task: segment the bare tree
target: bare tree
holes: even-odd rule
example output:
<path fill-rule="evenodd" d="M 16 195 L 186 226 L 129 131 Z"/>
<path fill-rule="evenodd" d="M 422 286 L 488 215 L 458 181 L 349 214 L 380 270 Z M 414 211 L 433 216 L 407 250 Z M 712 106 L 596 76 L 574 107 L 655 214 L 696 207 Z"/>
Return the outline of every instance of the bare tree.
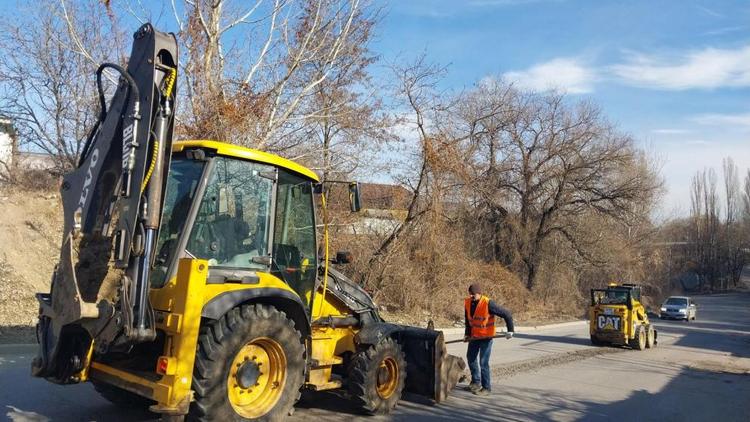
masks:
<path fill-rule="evenodd" d="M 0 108 L 6 116 L 12 119 L 17 130 L 21 147 L 49 154 L 53 157 L 56 169 L 62 172 L 75 166 L 84 140 L 96 117 L 95 111 L 98 106 L 92 76 L 99 63 L 105 60 L 123 61 L 122 47 L 122 35 L 115 20 L 106 13 L 106 9 L 97 1 L 90 0 L 72 5 L 65 2 L 40 4 L 28 9 L 21 19 L 4 16 L 1 31 L 3 49 L 0 59 Z"/>
<path fill-rule="evenodd" d="M 381 89 L 374 81 L 369 72 L 371 66 L 379 59 L 369 48 L 375 25 L 379 22 L 381 10 L 360 8 L 354 20 L 357 26 L 351 33 L 349 42 L 343 47 L 339 57 L 339 65 L 330 71 L 328 77 L 314 88 L 312 98 L 299 107 L 303 116 L 305 129 L 300 133 L 306 147 L 298 150 L 294 158 L 310 163 L 321 170 L 325 181 L 331 173 L 347 175 L 357 170 L 363 162 L 367 163 L 367 171 L 372 172 L 379 170 L 374 163 L 381 144 L 393 139 L 390 129 L 394 120 L 383 109 Z M 328 64 L 326 60 L 311 61 L 311 66 L 322 72 Z"/>
<path fill-rule="evenodd" d="M 738 169 L 731 157 L 723 159 L 723 170 L 725 201 L 726 210 L 721 243 L 722 288 L 727 288 L 730 281 L 735 285 L 739 280 L 745 260 L 744 251 L 746 242 L 742 227 L 741 215 L 742 211 L 742 202 Z"/>
<path fill-rule="evenodd" d="M 417 221 L 429 208 L 429 201 L 425 200 L 429 193 L 429 181 L 431 173 L 431 154 L 434 135 L 429 126 L 430 117 L 434 117 L 438 108 L 439 98 L 436 89 L 437 83 L 446 70 L 442 67 L 426 63 L 424 56 L 420 56 L 414 63 L 402 66 L 394 66 L 393 70 L 396 76 L 398 93 L 403 105 L 408 109 L 412 117 L 406 119 L 405 126 L 416 134 L 416 147 L 409 158 L 410 167 L 417 170 L 402 179 L 403 183 L 408 186 L 411 192 L 406 216 L 402 224 L 398 225 L 380 244 L 374 253 L 370 262 L 372 264 L 386 254 L 394 243 L 406 232 L 413 229 Z"/>
<path fill-rule="evenodd" d="M 248 146 L 275 151 L 282 151 L 299 145 L 306 119 L 319 115 L 326 105 L 312 106 L 319 87 L 352 63 L 352 58 L 366 60 L 366 49 L 358 50 L 368 42 L 373 23 L 367 5 L 359 0 L 336 1 L 278 0 L 244 2 L 224 0 L 171 0 L 171 10 L 184 51 L 181 60 L 188 102 L 182 118 L 185 135 L 213 137 Z"/>
<path fill-rule="evenodd" d="M 181 89 L 187 101 L 179 102 L 178 130 L 182 136 L 218 139 L 286 154 L 320 167 L 335 165 L 357 168 L 350 158 L 359 156 L 355 150 L 366 149 L 361 143 L 385 135 L 385 121 L 378 96 L 369 95 L 375 90 L 369 82 L 369 67 L 376 59 L 367 48 L 380 12 L 362 1 L 260 0 L 248 3 L 228 0 L 172 0 L 163 11 L 139 2 L 112 3 L 89 0 L 74 2 L 59 0 L 30 11 L 25 20 L 4 19 L 3 43 L 7 51 L 0 60 L 1 109 L 17 123 L 22 144 L 54 155 L 61 171 L 75 164 L 83 139 L 93 123 L 97 106 L 91 74 L 102 61 L 124 62 L 127 39 L 119 21 L 171 20 L 176 27 L 181 47 Z M 320 126 L 321 142 L 315 142 L 313 127 Z M 334 164 L 331 157 L 337 153 L 339 162 Z"/>
<path fill-rule="evenodd" d="M 691 214 L 682 227 L 688 241 L 688 257 L 700 279 L 700 287 L 704 289 L 721 290 L 738 283 L 744 266 L 748 259 L 747 252 L 747 209 L 750 178 L 746 177 L 744 189 L 741 190 L 738 169 L 731 158 L 726 158 L 722 162 L 725 209 L 722 217 L 717 173 L 712 169 L 705 169 L 696 173 L 693 177 L 691 187 Z"/>
<path fill-rule="evenodd" d="M 596 262 L 595 256 L 588 252 L 591 240 L 578 234 L 580 224 L 590 213 L 624 221 L 638 213 L 640 204 L 650 204 L 660 185 L 652 165 L 635 147 L 632 139 L 619 133 L 603 118 L 599 109 L 588 103 L 568 104 L 562 95 L 544 95 L 521 93 L 493 87 L 492 91 L 498 95 L 491 107 L 494 111 L 506 106 L 502 114 L 490 114 L 493 120 L 484 125 L 484 119 L 477 120 L 484 128 L 472 134 L 469 148 L 476 171 L 473 186 L 481 204 L 480 218 L 491 223 L 489 229 L 493 244 L 493 258 L 521 271 L 529 289 L 535 288 L 547 243 L 555 237 L 572 247 L 578 256 L 590 262 Z M 478 96 L 486 96 L 488 88 L 480 85 Z"/>
<path fill-rule="evenodd" d="M 731 157 L 728 157 L 722 160 L 725 194 L 725 221 L 727 225 L 731 225 L 738 220 L 741 210 L 740 185 L 738 171 L 737 167 Z"/>
<path fill-rule="evenodd" d="M 691 203 L 692 203 L 691 212 L 692 225 L 691 242 L 693 246 L 693 256 L 697 261 L 702 286 L 707 280 L 713 286 L 719 274 L 718 262 L 719 252 L 719 237 L 720 215 L 716 173 L 712 168 L 696 173 L 692 180 Z"/>

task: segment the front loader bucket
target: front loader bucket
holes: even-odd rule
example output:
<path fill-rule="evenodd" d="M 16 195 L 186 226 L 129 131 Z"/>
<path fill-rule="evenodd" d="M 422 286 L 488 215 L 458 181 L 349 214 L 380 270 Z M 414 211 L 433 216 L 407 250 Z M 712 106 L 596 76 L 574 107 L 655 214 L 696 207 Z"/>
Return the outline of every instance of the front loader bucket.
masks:
<path fill-rule="evenodd" d="M 442 332 L 413 327 L 409 327 L 399 333 L 399 342 L 403 346 L 407 363 L 407 369 L 406 390 L 412 393 L 429 397 L 439 403 L 446 399 L 461 377 L 467 366 L 462 358 L 448 354 L 446 349 Z"/>
<path fill-rule="evenodd" d="M 466 368 L 466 364 L 462 358 L 448 354 L 445 345 L 443 332 L 421 328 L 385 323 L 379 323 L 366 326 L 357 335 L 357 343 L 374 344 L 384 337 L 393 337 L 401 345 L 406 357 L 407 366 L 406 391 L 427 397 L 439 403 L 445 400 L 450 392 L 458 382 Z"/>

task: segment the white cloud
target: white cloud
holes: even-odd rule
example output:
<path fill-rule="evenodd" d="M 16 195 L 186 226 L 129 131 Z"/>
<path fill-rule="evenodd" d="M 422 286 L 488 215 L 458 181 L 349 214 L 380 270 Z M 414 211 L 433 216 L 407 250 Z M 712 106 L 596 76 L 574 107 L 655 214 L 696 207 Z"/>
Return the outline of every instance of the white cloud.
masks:
<path fill-rule="evenodd" d="M 685 134 L 690 133 L 690 131 L 685 129 L 684 129 L 683 129 L 661 128 L 663 129 L 655 129 L 651 131 L 656 134 L 672 135 Z"/>
<path fill-rule="evenodd" d="M 697 6 L 699 10 L 701 10 L 708 15 L 717 18 L 721 18 L 725 17 L 724 15 L 712 9 L 710 9 L 706 7 L 701 6 Z"/>
<path fill-rule="evenodd" d="M 545 2 L 560 2 L 565 0 L 473 0 L 469 2 L 469 6 L 480 7 L 489 7 L 508 6 L 512 6 Z"/>
<path fill-rule="evenodd" d="M 546 62 L 535 65 L 525 70 L 517 71 L 510 71 L 503 74 L 504 78 L 521 88 L 536 91 L 544 91 L 558 89 L 574 94 L 592 93 L 596 74 L 594 70 L 586 66 L 576 59 L 570 58 L 557 58 Z"/>
<path fill-rule="evenodd" d="M 684 141 L 685 144 L 690 145 L 709 145 L 710 143 L 709 141 L 701 139 L 692 139 L 694 140 L 690 140 Z"/>
<path fill-rule="evenodd" d="M 615 65 L 610 67 L 611 72 L 626 83 L 644 87 L 669 90 L 683 90 L 699 88 L 706 89 L 725 87 L 750 87 L 750 45 L 737 49 L 724 49 L 708 48 L 687 53 L 672 59 L 642 54 L 632 54 L 624 63 Z"/>
<path fill-rule="evenodd" d="M 736 32 L 743 31 L 748 27 L 746 26 L 733 26 L 729 27 L 724 27 L 704 32 L 703 35 L 708 36 L 718 36 Z"/>
<path fill-rule="evenodd" d="M 703 125 L 722 126 L 746 127 L 750 128 L 750 112 L 746 113 L 732 114 L 706 114 L 695 116 L 691 119 L 696 122 Z"/>

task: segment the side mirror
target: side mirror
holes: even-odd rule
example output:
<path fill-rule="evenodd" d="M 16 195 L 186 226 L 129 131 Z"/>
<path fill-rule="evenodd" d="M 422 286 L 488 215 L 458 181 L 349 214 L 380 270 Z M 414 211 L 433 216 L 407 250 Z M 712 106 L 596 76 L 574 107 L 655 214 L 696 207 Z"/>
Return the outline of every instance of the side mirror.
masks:
<path fill-rule="evenodd" d="M 352 262 L 353 261 L 353 257 L 351 253 L 350 252 L 342 251 L 338 251 L 335 258 L 333 262 L 335 264 L 347 264 Z"/>
<path fill-rule="evenodd" d="M 349 182 L 349 196 L 350 206 L 351 212 L 357 212 L 361 210 L 361 199 L 359 186 L 359 182 Z"/>

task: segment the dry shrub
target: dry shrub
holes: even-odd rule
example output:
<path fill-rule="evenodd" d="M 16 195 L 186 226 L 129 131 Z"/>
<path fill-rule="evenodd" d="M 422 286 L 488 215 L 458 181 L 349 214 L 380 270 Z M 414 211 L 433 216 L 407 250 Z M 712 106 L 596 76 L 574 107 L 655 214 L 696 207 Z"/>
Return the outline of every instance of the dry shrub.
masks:
<path fill-rule="evenodd" d="M 33 192 L 50 192 L 58 190 L 59 184 L 59 176 L 55 173 L 49 170 L 33 169 L 15 169 L 9 177 L 5 178 L 4 183 L 6 186 L 16 191 L 24 192 L 28 191 Z"/>
<path fill-rule="evenodd" d="M 588 307 L 588 295 L 579 288 L 581 283 L 579 274 L 570 266 L 559 264 L 555 265 L 548 265 L 541 268 L 539 276 L 540 283 L 534 288 L 532 293 L 538 300 L 537 306 L 529 309 L 531 319 L 537 321 L 560 320 L 585 317 Z"/>
<path fill-rule="evenodd" d="M 423 319 L 432 319 L 438 324 L 444 325 L 463 320 L 463 303 L 469 284 L 476 282 L 480 283 L 486 295 L 512 311 L 517 319 L 527 319 L 527 309 L 533 308 L 534 301 L 517 276 L 498 263 L 486 263 L 472 258 L 466 250 L 464 241 L 454 228 L 435 220 L 422 220 L 404 232 L 386 253 L 373 259 L 372 254 L 382 239 L 378 236 L 337 234 L 335 244 L 344 245 L 357 257 L 355 263 L 345 269 L 354 279 L 360 281 L 372 294 L 377 303 L 391 312 L 418 316 Z"/>

